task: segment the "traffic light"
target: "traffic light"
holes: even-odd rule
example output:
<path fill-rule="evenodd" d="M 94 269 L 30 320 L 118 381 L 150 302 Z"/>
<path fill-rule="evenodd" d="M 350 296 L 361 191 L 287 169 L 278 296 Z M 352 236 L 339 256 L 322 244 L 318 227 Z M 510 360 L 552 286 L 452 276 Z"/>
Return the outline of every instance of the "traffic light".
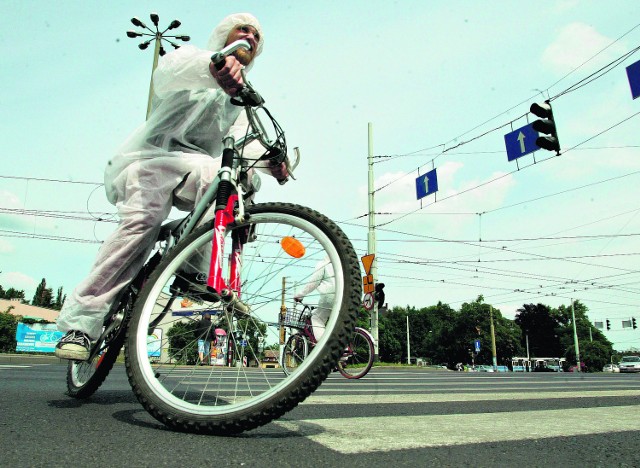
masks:
<path fill-rule="evenodd" d="M 631 320 L 632 322 L 632 327 L 633 329 L 637 329 L 636 318 L 634 317 L 633 316 Z"/>
<path fill-rule="evenodd" d="M 378 307 L 378 309 L 380 309 L 384 306 L 385 300 L 385 294 L 383 288 L 384 290 L 385 284 L 383 283 L 376 283 L 374 297 L 377 303 Z"/>
<path fill-rule="evenodd" d="M 608 319 L 606 319 L 606 329 L 609 330 L 610 330 L 610 320 Z"/>
<path fill-rule="evenodd" d="M 560 146 L 555 123 L 551 106 L 549 101 L 545 101 L 543 104 L 533 103 L 530 108 L 530 112 L 541 118 L 532 122 L 532 128 L 539 133 L 543 133 L 549 136 L 541 136 L 536 139 L 536 145 L 541 148 L 550 151 L 555 151 L 559 156 L 560 152 Z"/>

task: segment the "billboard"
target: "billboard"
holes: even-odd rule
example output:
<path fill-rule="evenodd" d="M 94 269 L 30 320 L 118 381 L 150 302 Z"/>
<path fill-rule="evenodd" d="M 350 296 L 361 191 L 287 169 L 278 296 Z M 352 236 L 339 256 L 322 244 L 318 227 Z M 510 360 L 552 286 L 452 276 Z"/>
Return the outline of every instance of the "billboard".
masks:
<path fill-rule="evenodd" d="M 65 334 L 57 330 L 56 324 L 44 324 L 40 323 L 26 324 L 19 322 L 16 331 L 16 340 L 17 342 L 16 351 L 48 353 L 53 353 L 57 343 Z"/>

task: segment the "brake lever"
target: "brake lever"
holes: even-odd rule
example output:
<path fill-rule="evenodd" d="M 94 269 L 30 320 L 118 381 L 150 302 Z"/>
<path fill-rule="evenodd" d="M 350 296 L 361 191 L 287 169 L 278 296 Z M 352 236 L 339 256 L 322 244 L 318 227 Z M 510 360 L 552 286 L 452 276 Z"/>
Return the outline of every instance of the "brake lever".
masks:
<path fill-rule="evenodd" d="M 231 103 L 237 106 L 246 107 L 244 106 L 258 107 L 264 104 L 264 100 L 256 90 L 246 84 L 240 90 L 235 97 L 231 98 Z"/>

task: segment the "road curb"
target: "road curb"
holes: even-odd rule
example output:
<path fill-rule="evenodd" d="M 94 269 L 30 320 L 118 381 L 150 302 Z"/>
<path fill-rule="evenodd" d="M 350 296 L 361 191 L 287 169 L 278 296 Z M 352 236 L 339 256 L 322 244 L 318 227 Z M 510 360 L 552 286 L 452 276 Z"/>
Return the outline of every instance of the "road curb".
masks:
<path fill-rule="evenodd" d="M 23 364 L 66 364 L 67 361 L 58 358 L 53 355 L 41 355 L 19 354 L 14 354 L 0 353 L 0 363 Z"/>

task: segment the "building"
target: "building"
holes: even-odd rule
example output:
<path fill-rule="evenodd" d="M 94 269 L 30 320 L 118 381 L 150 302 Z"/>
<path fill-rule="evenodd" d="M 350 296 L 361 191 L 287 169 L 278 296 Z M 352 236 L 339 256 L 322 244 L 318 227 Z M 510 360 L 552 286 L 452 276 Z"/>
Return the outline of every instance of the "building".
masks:
<path fill-rule="evenodd" d="M 54 322 L 58 319 L 59 311 L 57 310 L 49 309 L 30 305 L 21 303 L 19 299 L 8 300 L 6 299 L 0 299 L 0 312 L 4 312 L 9 311 L 10 314 L 16 316 L 21 316 L 26 319 L 43 320 L 49 322 Z"/>

